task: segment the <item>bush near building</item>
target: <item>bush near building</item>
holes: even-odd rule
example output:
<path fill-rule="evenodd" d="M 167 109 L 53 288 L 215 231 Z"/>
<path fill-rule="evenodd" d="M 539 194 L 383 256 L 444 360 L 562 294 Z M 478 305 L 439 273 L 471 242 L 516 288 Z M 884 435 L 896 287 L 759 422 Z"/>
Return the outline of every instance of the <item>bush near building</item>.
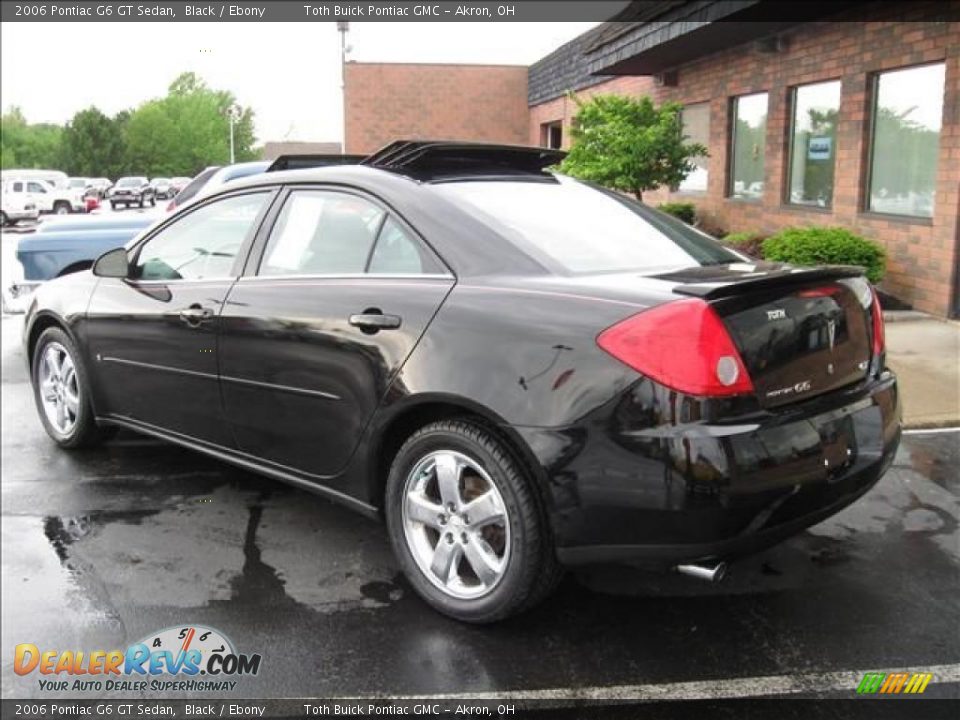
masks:
<path fill-rule="evenodd" d="M 672 203 L 664 203 L 657 205 L 658 209 L 677 218 L 690 225 L 694 225 L 696 221 L 696 208 L 693 203 L 685 202 L 674 202 Z"/>
<path fill-rule="evenodd" d="M 886 253 L 878 244 L 841 227 L 798 227 L 786 229 L 762 241 L 763 259 L 792 263 L 798 265 L 837 264 L 856 265 L 864 267 L 870 282 L 877 283 L 883 278 L 886 267 Z"/>
<path fill-rule="evenodd" d="M 762 245 L 767 236 L 754 232 L 747 231 L 731 233 L 722 238 L 722 242 L 751 257 L 757 259 L 764 259 Z"/>

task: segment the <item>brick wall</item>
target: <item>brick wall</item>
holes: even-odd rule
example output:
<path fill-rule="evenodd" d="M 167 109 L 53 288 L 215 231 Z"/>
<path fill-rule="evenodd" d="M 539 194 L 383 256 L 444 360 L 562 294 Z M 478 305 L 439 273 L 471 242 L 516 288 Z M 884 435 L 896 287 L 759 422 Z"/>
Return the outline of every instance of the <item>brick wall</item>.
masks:
<path fill-rule="evenodd" d="M 528 130 L 527 67 L 470 65 L 348 63 L 345 68 L 346 132 L 346 153 L 369 153 L 396 139 L 436 138 L 472 140 L 522 144 L 526 142 Z"/>
<path fill-rule="evenodd" d="M 785 52 L 761 55 L 749 45 L 721 52 L 679 68 L 677 87 L 656 87 L 649 77 L 619 77 L 579 92 L 579 98 L 609 92 L 652 95 L 657 101 L 674 100 L 683 103 L 710 101 L 710 149 L 708 191 L 702 194 L 657 192 L 645 195 L 645 202 L 654 203 L 669 199 L 694 201 L 708 225 L 732 231 L 751 230 L 770 233 L 789 225 L 843 225 L 882 243 L 889 253 L 888 273 L 882 287 L 915 307 L 944 317 L 954 310 L 953 279 L 958 263 L 958 213 L 960 209 L 960 41 L 960 23 L 931 21 L 904 22 L 925 12 L 921 3 L 893 21 L 810 23 L 789 33 Z M 934 215 L 933 219 L 900 218 L 864 212 L 871 78 L 875 72 L 937 61 L 946 61 L 946 86 Z M 841 99 L 833 205 L 830 211 L 788 205 L 783 202 L 789 130 L 788 97 L 791 86 L 830 79 L 841 79 Z M 761 91 L 769 92 L 766 144 L 765 191 L 761 201 L 732 200 L 726 197 L 731 97 Z M 530 108 L 527 142 L 539 144 L 541 123 L 564 121 L 564 145 L 569 143 L 569 127 L 576 104 L 562 97 Z"/>

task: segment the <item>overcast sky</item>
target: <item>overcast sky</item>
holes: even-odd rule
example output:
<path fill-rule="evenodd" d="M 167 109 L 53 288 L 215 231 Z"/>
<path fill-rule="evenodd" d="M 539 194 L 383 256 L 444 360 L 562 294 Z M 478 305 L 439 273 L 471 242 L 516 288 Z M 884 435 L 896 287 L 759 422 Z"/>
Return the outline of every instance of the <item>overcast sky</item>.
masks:
<path fill-rule="evenodd" d="M 6 23 L 0 31 L 0 93 L 4 110 L 13 104 L 21 107 L 29 121 L 64 123 L 77 111 L 94 104 L 109 115 L 163 94 L 177 74 L 192 69 L 212 87 L 233 91 L 240 103 L 255 109 L 258 140 L 340 140 L 342 136 L 338 33 L 333 22 L 273 23 L 77 23 Z M 352 22 L 348 40 L 353 49 L 349 57 L 355 61 L 529 64 L 598 23 L 478 23 Z"/>

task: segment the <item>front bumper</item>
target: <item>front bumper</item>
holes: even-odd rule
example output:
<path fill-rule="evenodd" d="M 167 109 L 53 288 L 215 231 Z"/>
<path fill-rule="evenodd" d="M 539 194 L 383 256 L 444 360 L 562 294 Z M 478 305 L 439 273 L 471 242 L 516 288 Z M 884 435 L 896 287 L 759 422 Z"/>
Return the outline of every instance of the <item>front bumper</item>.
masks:
<path fill-rule="evenodd" d="M 722 422 L 650 423 L 649 406 L 656 393 L 639 386 L 576 427 L 560 430 L 517 428 L 545 469 L 551 520 L 561 562 L 572 565 L 622 561 L 664 568 L 681 563 L 729 559 L 761 550 L 839 511 L 869 490 L 890 466 L 900 440 L 900 401 L 894 374 L 885 371 L 879 378 L 774 413 L 763 412 Z M 665 396 L 657 399 L 661 406 L 668 402 Z M 682 410 L 671 417 L 685 417 Z"/>

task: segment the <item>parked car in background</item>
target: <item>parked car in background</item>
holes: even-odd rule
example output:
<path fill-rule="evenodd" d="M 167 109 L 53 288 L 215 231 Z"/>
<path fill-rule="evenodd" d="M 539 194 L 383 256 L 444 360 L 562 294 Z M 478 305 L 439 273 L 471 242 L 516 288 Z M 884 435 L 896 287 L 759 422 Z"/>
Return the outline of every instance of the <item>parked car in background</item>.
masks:
<path fill-rule="evenodd" d="M 170 178 L 153 178 L 150 182 L 152 189 L 157 200 L 172 198 L 175 194 L 172 187 Z"/>
<path fill-rule="evenodd" d="M 101 178 L 92 178 L 90 187 L 95 191 L 101 200 L 105 198 L 109 190 L 113 184 L 108 178 L 103 177 Z"/>
<path fill-rule="evenodd" d="M 6 312 L 23 312 L 31 294 L 43 282 L 91 267 L 96 257 L 110 249 L 122 246 L 156 219 L 142 213 L 127 215 L 87 216 L 70 219 L 51 219 L 45 222 L 33 233 L 19 238 L 16 251 L 17 265 L 12 275 L 10 284 L 3 287 L 3 307 Z"/>
<path fill-rule="evenodd" d="M 191 182 L 191 178 L 187 177 L 177 176 L 179 177 L 172 177 L 170 181 L 171 187 L 175 195 L 181 191 Z"/>
<path fill-rule="evenodd" d="M 55 171 L 30 171 L 4 170 L 0 176 L 4 182 L 12 181 L 7 191 L 14 194 L 22 194 L 26 196 L 24 202 L 33 202 L 40 213 L 68 214 L 72 212 L 85 212 L 86 208 L 82 189 L 70 188 L 66 174 Z"/>
<path fill-rule="evenodd" d="M 116 209 L 120 206 L 127 207 L 134 205 L 143 208 L 148 205 L 154 206 L 156 199 L 152 186 L 146 177 L 140 176 L 130 176 L 118 179 L 108 195 L 112 209 Z"/>
<path fill-rule="evenodd" d="M 23 339 L 39 420 L 54 443 L 66 449 L 95 445 L 112 425 L 160 438 L 325 495 L 371 517 L 383 517 L 400 567 L 416 592 L 441 613 L 472 623 L 492 622 L 526 610 L 552 592 L 564 566 L 626 562 L 716 579 L 729 559 L 756 552 L 831 516 L 869 491 L 892 464 L 901 437 L 901 404 L 895 375 L 886 368 L 883 320 L 876 294 L 860 268 L 752 262 L 689 225 L 623 195 L 545 171 L 563 158 L 563 152 L 534 148 L 419 141 L 393 144 L 357 165 L 273 172 L 237 181 L 197 198 L 82 271 L 39 287 L 25 315 Z"/>
<path fill-rule="evenodd" d="M 2 200 L 0 204 L 0 225 L 7 227 L 23 220 L 37 220 L 39 216 L 39 210 L 36 201 L 26 191 L 26 181 L 10 179 L 0 180 L 0 196 Z"/>
<path fill-rule="evenodd" d="M 267 161 L 254 161 L 224 166 L 212 166 L 207 168 L 200 173 L 182 190 L 177 194 L 167 208 L 169 212 L 182 206 L 199 195 L 212 192 L 230 181 L 264 172 L 270 167 L 271 163 Z"/>

